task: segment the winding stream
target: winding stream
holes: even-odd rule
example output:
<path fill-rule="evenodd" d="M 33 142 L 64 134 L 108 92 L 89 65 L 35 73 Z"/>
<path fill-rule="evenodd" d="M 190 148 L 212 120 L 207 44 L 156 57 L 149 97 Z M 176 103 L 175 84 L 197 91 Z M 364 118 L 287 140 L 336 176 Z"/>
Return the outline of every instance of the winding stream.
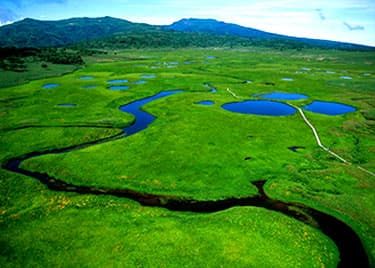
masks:
<path fill-rule="evenodd" d="M 319 229 L 336 243 L 340 253 L 340 259 L 338 267 L 369 267 L 369 262 L 363 246 L 359 238 L 356 234 L 348 225 L 332 216 L 298 203 L 288 203 L 272 199 L 266 195 L 263 188 L 266 181 L 258 181 L 253 183 L 257 188 L 259 193 L 256 197 L 238 198 L 230 198 L 222 200 L 210 201 L 202 201 L 174 196 L 143 193 L 127 189 L 116 189 L 101 187 L 79 186 L 67 183 L 52 177 L 47 174 L 38 172 L 33 172 L 20 168 L 21 162 L 31 158 L 48 154 L 57 154 L 64 153 L 81 149 L 101 143 L 117 140 L 139 132 L 143 130 L 156 119 L 156 117 L 142 110 L 142 106 L 154 100 L 158 99 L 181 92 L 181 90 L 175 90 L 173 91 L 165 91 L 153 96 L 124 105 L 120 107 L 121 111 L 130 113 L 134 115 L 136 119 L 133 124 L 123 129 L 126 135 L 122 134 L 100 140 L 66 148 L 46 151 L 42 152 L 33 152 L 21 157 L 11 159 L 3 165 L 5 169 L 37 179 L 52 190 L 67 192 L 73 192 L 81 194 L 110 195 L 118 197 L 129 198 L 138 202 L 143 205 L 161 207 L 174 211 L 187 211 L 205 213 L 215 212 L 227 209 L 236 206 L 253 206 L 260 207 L 279 212 L 294 218 Z"/>

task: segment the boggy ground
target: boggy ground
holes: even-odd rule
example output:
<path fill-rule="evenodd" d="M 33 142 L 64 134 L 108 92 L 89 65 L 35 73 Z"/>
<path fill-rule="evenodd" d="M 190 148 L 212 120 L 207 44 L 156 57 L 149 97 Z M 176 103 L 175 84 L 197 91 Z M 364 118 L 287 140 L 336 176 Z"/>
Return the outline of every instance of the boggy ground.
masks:
<path fill-rule="evenodd" d="M 21 164 L 23 168 L 48 174 L 58 179 L 78 185 L 128 189 L 146 193 L 170 195 L 199 200 L 216 200 L 257 195 L 257 190 L 251 181 L 267 180 L 265 188 L 268 195 L 280 200 L 298 202 L 332 215 L 350 225 L 360 236 L 373 265 L 375 256 L 374 178 L 358 169 L 357 164 L 375 172 L 374 141 L 375 96 L 374 53 L 321 51 L 283 52 L 256 50 L 208 50 L 149 51 L 129 51 L 86 59 L 90 64 L 84 69 L 62 77 L 34 81 L 24 85 L 1 89 L 2 112 L 1 123 L 1 160 L 3 166 L 8 159 L 32 152 L 60 148 L 117 135 L 120 128 L 131 124 L 135 118 L 120 111 L 119 106 L 167 90 L 180 89 L 184 92 L 149 103 L 143 109 L 159 118 L 144 131 L 131 136 L 63 154 L 42 156 L 30 159 Z M 83 195 L 50 191 L 43 184 L 32 178 L 1 169 L 0 241 L 2 266 L 103 266 L 115 264 L 152 267 L 208 266 L 301 267 L 336 267 L 339 255 L 334 244 L 318 230 L 279 213 L 252 207 L 238 207 L 216 213 L 202 214 L 169 211 L 164 209 L 143 207 L 133 201 L 107 196 Z M 357 112 L 338 116 L 328 116 L 305 112 L 318 131 L 324 144 L 353 163 L 349 166 L 339 162 L 318 147 L 311 131 L 299 115 L 276 117 L 234 114 L 220 108 L 223 103 L 255 98 L 254 94 L 270 93 L 275 91 L 301 93 L 309 96 L 309 100 L 293 101 L 294 105 L 302 106 L 314 100 L 342 102 L 358 108 Z M 126 79 L 131 89 L 111 92 L 107 80 Z M 210 107 L 194 104 L 202 100 L 212 100 L 216 103 Z M 58 88 L 42 89 L 43 84 L 60 83 Z M 77 104 L 73 107 L 58 107 L 62 103 Z M 212 93 L 205 82 L 216 88 L 218 92 Z M 296 152 L 289 150 L 291 146 L 304 147 Z M 145 74 L 156 74 L 155 78 L 140 78 Z M 133 84 L 140 79 L 147 80 L 146 84 Z M 352 76 L 352 80 L 340 79 L 341 75 Z M 78 79 L 86 75 L 95 77 L 88 80 Z M 227 87 L 236 94 L 237 98 L 227 92 Z M 281 81 L 286 77 L 295 79 L 291 81 Z M 88 84 L 96 88 L 85 89 Z"/>

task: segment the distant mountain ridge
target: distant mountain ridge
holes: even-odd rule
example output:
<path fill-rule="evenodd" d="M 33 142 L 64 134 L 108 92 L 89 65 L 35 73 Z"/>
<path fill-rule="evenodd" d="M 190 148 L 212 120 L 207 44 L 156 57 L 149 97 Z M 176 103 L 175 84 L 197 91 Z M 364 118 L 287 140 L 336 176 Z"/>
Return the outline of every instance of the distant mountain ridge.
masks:
<path fill-rule="evenodd" d="M 375 49 L 374 47 L 349 43 L 325 40 L 314 39 L 306 38 L 302 38 L 271 33 L 259 30 L 252 28 L 241 26 L 236 24 L 228 23 L 211 19 L 199 19 L 192 18 L 188 19 L 183 19 L 176 22 L 168 26 L 165 26 L 166 29 L 178 31 L 189 32 L 212 33 L 210 34 L 227 35 L 238 36 L 242 37 L 251 38 L 267 39 L 290 40 L 303 42 L 312 46 L 316 46 L 326 48 L 351 49 Z"/>
<path fill-rule="evenodd" d="M 64 20 L 52 21 L 42 21 L 28 18 L 11 24 L 0 27 L 0 47 L 56 47 L 68 45 L 83 41 L 101 38 L 118 33 L 131 32 L 135 31 L 140 32 L 146 29 L 155 28 L 155 27 L 149 25 L 137 23 L 133 23 L 126 20 L 118 19 L 110 17 L 103 17 L 99 18 L 73 18 Z"/>
<path fill-rule="evenodd" d="M 241 46 L 260 46 L 278 48 L 309 48 L 313 47 L 358 50 L 375 50 L 375 47 L 366 46 L 340 42 L 293 37 L 271 33 L 230 23 L 223 22 L 212 19 L 183 19 L 167 26 L 156 26 L 140 23 L 133 23 L 126 20 L 109 17 L 99 18 L 76 18 L 54 21 L 43 21 L 32 19 L 26 19 L 0 27 L 0 47 L 60 47 L 78 44 L 83 44 L 87 47 L 94 45 L 103 48 L 121 48 L 168 47 L 168 41 L 171 47 L 197 47 L 220 46 L 226 47 Z M 114 46 L 111 42 L 115 42 Z"/>

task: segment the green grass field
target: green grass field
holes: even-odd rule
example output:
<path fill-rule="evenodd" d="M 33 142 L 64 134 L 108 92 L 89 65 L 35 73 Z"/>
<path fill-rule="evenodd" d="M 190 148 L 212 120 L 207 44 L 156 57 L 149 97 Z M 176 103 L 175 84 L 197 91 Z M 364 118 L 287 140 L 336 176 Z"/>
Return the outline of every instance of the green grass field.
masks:
<path fill-rule="evenodd" d="M 24 161 L 20 166 L 31 171 L 46 173 L 57 179 L 77 185 L 118 189 L 130 189 L 138 192 L 209 201 L 256 196 L 258 191 L 250 182 L 266 180 L 265 192 L 273 198 L 287 202 L 297 202 L 334 216 L 349 225 L 360 237 L 368 255 L 371 265 L 375 265 L 375 178 L 357 167 L 362 167 L 375 173 L 375 90 L 375 53 L 313 50 L 279 52 L 262 49 L 250 50 L 187 49 L 183 50 L 132 50 L 86 58 L 87 66 L 73 73 L 0 89 L 1 113 L 0 145 L 2 166 L 10 159 L 30 153 L 68 147 L 117 135 L 134 121 L 134 117 L 119 110 L 119 106 L 168 90 L 181 89 L 181 93 L 148 103 L 143 109 L 158 118 L 147 129 L 132 136 L 61 154 L 47 154 Z M 51 191 L 36 179 L 1 169 L 0 174 L 0 263 L 2 267 L 48 266 L 69 267 L 114 267 L 337 267 L 339 253 L 334 243 L 317 229 L 279 213 L 256 207 L 237 207 L 214 213 L 176 212 L 154 207 L 144 207 L 131 200 L 107 196 L 86 195 Z M 313 133 L 299 114 L 278 117 L 239 114 L 226 111 L 221 106 L 226 103 L 259 98 L 255 95 L 273 92 L 302 93 L 310 97 L 306 100 L 288 102 L 301 107 L 315 100 L 339 102 L 356 107 L 356 112 L 338 116 L 331 116 L 304 112 L 319 132 L 323 144 L 353 164 L 344 164 L 317 146 Z M 107 80 L 126 79 L 131 89 L 121 91 L 109 90 Z M 211 100 L 216 103 L 211 106 L 194 104 L 203 100 Z M 41 86 L 56 82 L 60 87 L 46 89 Z M 76 104 L 76 107 L 58 107 L 61 103 Z M 305 147 L 295 152 L 288 150 L 291 146 Z M 216 88 L 216 93 L 211 93 L 206 83 Z M 146 74 L 155 74 L 155 78 L 141 78 Z M 89 80 L 81 80 L 80 76 L 95 76 Z M 238 99 L 228 92 L 227 87 L 237 95 Z M 339 76 L 352 76 L 350 81 Z M 146 84 L 133 84 L 144 79 Z M 294 81 L 282 81 L 291 77 Z M 96 85 L 89 89 L 83 87 Z"/>

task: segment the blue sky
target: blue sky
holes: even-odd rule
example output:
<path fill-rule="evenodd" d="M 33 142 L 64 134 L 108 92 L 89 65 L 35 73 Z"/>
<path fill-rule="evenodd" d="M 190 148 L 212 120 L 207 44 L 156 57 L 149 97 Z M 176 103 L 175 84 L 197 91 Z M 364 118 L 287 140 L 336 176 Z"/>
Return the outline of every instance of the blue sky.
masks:
<path fill-rule="evenodd" d="M 295 36 L 333 40 L 363 44 L 375 46 L 375 0 L 316 0 L 312 1 L 290 0 L 266 0 L 260 1 L 248 0 L 166 0 L 40 0 L 0 0 L 0 24 L 5 24 L 28 17 L 43 20 L 52 20 L 76 17 L 88 17 L 111 16 L 125 19 L 135 22 L 142 22 L 160 25 L 169 24 L 182 18 L 212 18 L 227 22 L 235 23 L 245 26 L 276 33 Z"/>

